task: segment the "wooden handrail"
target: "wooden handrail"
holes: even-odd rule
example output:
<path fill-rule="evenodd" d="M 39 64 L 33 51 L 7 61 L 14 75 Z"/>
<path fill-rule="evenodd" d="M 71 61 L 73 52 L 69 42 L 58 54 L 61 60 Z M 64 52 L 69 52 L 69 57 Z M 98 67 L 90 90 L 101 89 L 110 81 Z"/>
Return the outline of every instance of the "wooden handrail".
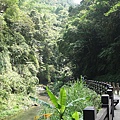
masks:
<path fill-rule="evenodd" d="M 105 120 L 105 119 L 109 120 L 113 120 L 113 118 L 111 112 L 111 101 L 109 99 L 109 95 L 105 94 L 103 95 L 102 96 L 102 106 L 101 110 L 97 113 L 96 114 L 96 109 L 95 108 L 90 106 L 91 107 L 86 107 L 83 111 L 83 120 Z"/>
<path fill-rule="evenodd" d="M 103 82 L 101 82 L 90 80 L 85 80 L 85 82 L 88 88 L 92 89 L 93 90 L 98 94 L 102 94 L 101 95 L 105 93 L 106 93 L 108 88 L 112 86 L 111 85 Z"/>
<path fill-rule="evenodd" d="M 102 106 L 100 107 L 102 107 L 98 113 L 96 113 L 96 109 L 93 107 L 86 107 L 83 111 L 83 120 L 105 120 L 105 119 L 109 120 L 113 120 L 114 114 L 114 99 L 113 92 L 114 88 L 109 84 L 107 83 L 101 82 L 90 80 L 86 80 L 85 82 L 87 87 L 88 87 L 96 92 L 101 95 L 101 100 Z"/>
<path fill-rule="evenodd" d="M 107 108 L 103 108 L 98 112 L 97 116 L 97 120 L 104 120 L 105 116 L 106 118 L 107 112 Z"/>
<path fill-rule="evenodd" d="M 102 82 L 91 80 L 85 80 L 85 81 L 87 85 L 88 88 L 89 86 L 89 88 L 94 90 L 96 93 L 100 94 L 104 94 L 111 85 L 113 88 L 113 92 L 114 94 L 116 90 L 117 94 L 118 96 L 120 93 L 119 94 L 120 90 L 120 86 L 119 83 L 116 83 L 112 82 L 112 84 L 110 81 L 108 85 L 108 82 Z"/>

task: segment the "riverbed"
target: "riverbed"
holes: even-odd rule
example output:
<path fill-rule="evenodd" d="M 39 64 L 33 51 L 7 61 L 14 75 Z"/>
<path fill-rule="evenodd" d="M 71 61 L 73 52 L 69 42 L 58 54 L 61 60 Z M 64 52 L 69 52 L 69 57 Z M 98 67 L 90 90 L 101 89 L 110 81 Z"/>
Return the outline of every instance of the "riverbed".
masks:
<path fill-rule="evenodd" d="M 37 105 L 33 106 L 35 105 L 32 106 L 28 109 L 22 111 L 18 113 L 18 114 L 11 117 L 9 117 L 3 120 L 34 120 L 36 115 L 37 116 L 38 116 L 40 112 L 40 111 L 42 108 L 41 107 L 43 106 Z M 39 86 L 39 90 L 37 87 L 37 93 L 38 99 L 42 100 L 46 102 L 49 102 L 48 96 L 46 95 L 45 90 L 40 87 Z"/>
<path fill-rule="evenodd" d="M 38 115 L 40 110 L 40 106 L 33 106 L 35 107 L 31 107 L 30 109 L 20 112 L 16 115 L 10 118 L 4 119 L 7 120 L 34 120 L 35 116 L 37 116 Z"/>

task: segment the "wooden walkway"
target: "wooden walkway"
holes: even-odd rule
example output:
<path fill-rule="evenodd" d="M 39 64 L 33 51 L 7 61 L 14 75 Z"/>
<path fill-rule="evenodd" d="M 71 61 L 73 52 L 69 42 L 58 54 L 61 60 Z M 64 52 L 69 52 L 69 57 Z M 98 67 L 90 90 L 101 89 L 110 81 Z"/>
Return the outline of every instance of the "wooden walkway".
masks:
<path fill-rule="evenodd" d="M 114 95 L 114 98 L 119 99 L 119 102 L 115 108 L 114 113 L 115 115 L 113 120 L 120 120 L 120 96 L 116 95 Z"/>
<path fill-rule="evenodd" d="M 120 120 L 120 103 L 118 104 L 118 100 L 120 102 L 120 92 L 119 92 L 120 90 L 119 83 L 113 83 L 103 82 L 92 80 L 85 80 L 86 86 L 87 87 L 91 89 L 96 92 L 96 93 L 101 95 L 101 99 L 102 107 L 100 111 L 96 114 L 96 112 L 94 108 L 95 107 L 91 107 L 87 106 L 83 111 L 83 119 L 85 120 L 89 120 L 90 117 L 91 119 L 92 120 L 109 120 L 107 119 L 112 120 Z M 114 110 L 114 106 L 115 105 L 118 105 L 116 106 L 116 110 Z M 114 93 L 114 98 L 113 96 Z M 117 92 L 117 96 L 116 94 Z M 108 109 L 105 109 L 106 108 Z M 112 112 L 109 112 L 110 111 Z"/>

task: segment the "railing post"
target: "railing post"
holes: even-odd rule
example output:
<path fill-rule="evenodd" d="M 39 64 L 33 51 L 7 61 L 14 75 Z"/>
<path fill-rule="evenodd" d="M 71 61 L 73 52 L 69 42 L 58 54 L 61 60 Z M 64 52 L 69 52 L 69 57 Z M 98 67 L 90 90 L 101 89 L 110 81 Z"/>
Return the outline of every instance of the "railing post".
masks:
<path fill-rule="evenodd" d="M 107 94 L 108 94 L 111 100 L 111 108 L 112 120 L 113 120 L 114 114 L 114 100 L 113 91 L 113 87 L 109 87 L 108 91 L 107 89 Z"/>
<path fill-rule="evenodd" d="M 99 85 L 100 90 L 99 88 L 100 92 L 100 95 L 104 94 L 103 93 L 103 83 L 101 82 L 99 82 L 100 87 Z"/>
<path fill-rule="evenodd" d="M 117 91 L 117 95 L 119 95 L 119 83 L 117 83 L 116 86 Z"/>
<path fill-rule="evenodd" d="M 96 109 L 93 107 L 86 107 L 83 111 L 83 120 L 95 120 L 96 118 Z"/>
<path fill-rule="evenodd" d="M 115 85 L 115 83 L 114 82 L 112 83 L 113 89 L 113 93 L 115 93 L 115 88 L 116 90 Z"/>
<path fill-rule="evenodd" d="M 105 108 L 107 108 L 107 120 L 110 120 L 110 116 L 109 112 L 110 114 L 109 107 L 109 95 L 107 94 L 105 94 L 101 96 L 102 107 Z"/>

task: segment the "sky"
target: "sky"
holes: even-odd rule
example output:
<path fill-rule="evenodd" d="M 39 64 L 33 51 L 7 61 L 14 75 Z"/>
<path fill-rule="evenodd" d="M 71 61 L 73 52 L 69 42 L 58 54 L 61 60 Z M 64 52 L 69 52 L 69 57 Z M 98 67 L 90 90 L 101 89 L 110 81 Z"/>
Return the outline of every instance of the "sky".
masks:
<path fill-rule="evenodd" d="M 83 0 L 73 0 L 73 1 L 78 4 L 81 3 L 79 2 Z"/>

